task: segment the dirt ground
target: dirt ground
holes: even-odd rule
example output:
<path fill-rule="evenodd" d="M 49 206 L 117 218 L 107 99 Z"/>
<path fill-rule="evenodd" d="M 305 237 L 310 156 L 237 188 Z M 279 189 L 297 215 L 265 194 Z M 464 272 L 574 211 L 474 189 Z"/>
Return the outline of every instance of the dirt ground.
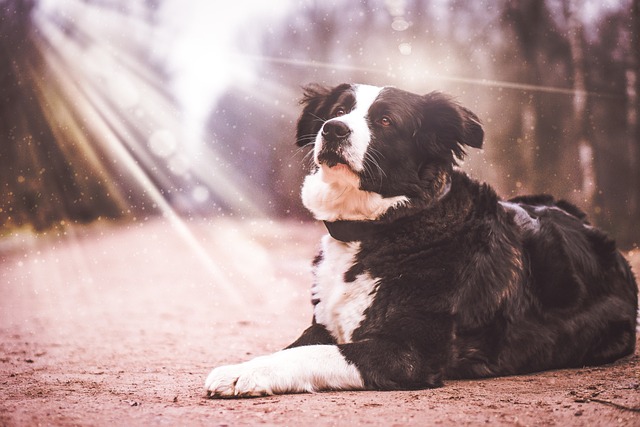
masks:
<path fill-rule="evenodd" d="M 394 392 L 337 392 L 280 396 L 241 400 L 212 400 L 205 398 L 203 383 L 211 368 L 277 350 L 292 342 L 311 320 L 309 265 L 322 229 L 318 226 L 260 221 L 202 220 L 185 224 L 170 219 L 115 226 L 105 224 L 36 236 L 24 232 L 0 239 L 0 426 L 70 425 L 187 426 L 300 425 L 541 425 L 640 426 L 640 363 L 639 352 L 611 366 L 547 372 L 533 375 L 470 381 L 448 381 L 443 389 Z M 640 253 L 630 253 L 636 272 L 640 271 Z"/>

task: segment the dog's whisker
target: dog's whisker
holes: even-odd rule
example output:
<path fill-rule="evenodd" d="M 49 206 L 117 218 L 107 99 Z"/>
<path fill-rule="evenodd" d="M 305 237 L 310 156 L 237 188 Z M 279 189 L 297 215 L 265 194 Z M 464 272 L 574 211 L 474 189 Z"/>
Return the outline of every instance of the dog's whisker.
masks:
<path fill-rule="evenodd" d="M 369 161 L 365 161 L 366 168 L 365 168 L 369 177 L 374 181 L 374 173 L 372 169 L 374 167 L 379 179 L 379 187 L 381 188 L 384 180 L 387 176 L 383 169 L 379 164 L 379 160 L 382 156 L 380 152 L 372 147 L 369 147 L 368 151 L 365 154 L 365 159 Z"/>
<path fill-rule="evenodd" d="M 317 120 L 314 120 L 322 123 L 326 122 L 326 119 L 323 119 L 323 118 L 316 115 L 312 113 L 309 114 Z"/>

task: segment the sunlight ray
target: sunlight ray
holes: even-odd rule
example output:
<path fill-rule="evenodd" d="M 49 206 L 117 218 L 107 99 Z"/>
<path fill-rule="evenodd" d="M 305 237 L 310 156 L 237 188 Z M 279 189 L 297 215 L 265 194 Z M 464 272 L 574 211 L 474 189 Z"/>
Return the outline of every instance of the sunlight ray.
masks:
<path fill-rule="evenodd" d="M 497 80 L 480 78 L 470 78 L 451 75 L 444 75 L 437 73 L 432 73 L 428 70 L 422 70 L 423 76 L 426 80 L 434 80 L 469 84 L 474 85 L 535 92 L 551 93 L 567 95 L 586 95 L 614 99 L 621 98 L 617 95 L 601 92 L 579 91 L 573 89 L 551 86 L 529 84 Z M 360 72 L 365 73 L 388 75 L 397 73 L 392 69 L 383 69 L 372 67 L 366 67 L 347 64 L 342 64 L 334 62 L 323 62 L 319 61 L 245 54 L 238 54 L 238 56 L 259 62 L 294 66 L 298 67 L 317 68 Z M 398 70 L 396 72 L 407 73 L 407 70 Z"/>
<path fill-rule="evenodd" d="M 143 211 L 149 214 L 160 212 L 208 272 L 221 292 L 220 299 L 239 308 L 246 303 L 246 296 L 238 290 L 233 271 L 215 261 L 176 211 L 172 194 L 203 184 L 228 206 L 251 218 L 265 217 L 258 202 L 262 196 L 235 173 L 218 166 L 222 157 L 211 147 L 198 141 L 185 141 L 180 113 L 174 101 L 164 89 L 164 84 L 150 65 L 141 63 L 126 44 L 116 50 L 110 45 L 92 37 L 89 23 L 65 22 L 64 17 L 35 13 L 32 18 L 36 29 L 30 36 L 37 53 L 18 63 L 16 73 L 28 80 L 52 132 L 57 148 L 75 173 L 75 180 L 85 198 L 93 198 L 92 189 L 84 184 L 84 174 L 91 175 L 104 185 L 108 196 L 116 205 L 121 215 L 133 219 Z M 152 139 L 161 131 L 175 139 L 178 149 Z M 174 168 L 168 154 L 185 156 L 184 163 Z M 85 273 L 90 269 L 84 265 L 87 260 L 75 260 L 75 264 Z M 269 253 L 265 248 L 253 248 L 254 252 Z M 239 235 L 240 240 L 250 238 Z M 74 240 L 72 230 L 68 235 Z"/>
<path fill-rule="evenodd" d="M 249 187 L 238 185 L 244 182 L 233 175 L 233 171 L 223 170 L 215 160 L 224 158 L 210 146 L 194 139 L 184 125 L 184 119 L 175 101 L 166 90 L 166 85 L 148 63 L 142 64 L 136 56 L 135 50 L 124 41 L 115 48 L 113 43 L 92 37 L 88 27 L 96 18 L 87 17 L 88 23 L 82 24 L 64 22 L 64 17 L 41 14 L 35 14 L 34 21 L 48 47 L 40 49 L 48 55 L 48 61 L 59 63 L 57 77 L 68 80 L 68 86 L 76 86 L 76 92 L 85 97 L 89 103 L 85 108 L 95 109 L 126 147 L 131 154 L 158 187 L 166 190 L 184 184 L 197 184 L 197 180 L 204 181 L 210 191 L 231 208 L 251 216 L 264 217 L 263 213 L 254 201 L 260 199 L 260 195 Z M 150 32 L 141 19 L 128 18 L 130 26 L 140 26 L 138 32 Z M 107 12 L 99 17 L 102 21 L 121 18 L 122 16 L 109 16 L 116 12 Z M 64 28 L 71 25 L 75 28 L 73 32 L 65 32 Z M 89 11 L 96 7 L 87 5 Z M 75 97 L 69 97 L 73 104 Z"/>
<path fill-rule="evenodd" d="M 117 163 L 132 176 L 134 182 L 141 187 L 153 203 L 170 223 L 174 229 L 185 241 L 216 281 L 216 285 L 220 286 L 225 293 L 225 300 L 233 304 L 240 306 L 244 304 L 244 297 L 236 290 L 235 285 L 226 275 L 216 262 L 207 255 L 205 250 L 160 192 L 152 180 L 124 145 L 114 129 L 110 127 L 104 115 L 109 112 L 108 108 L 101 109 L 91 104 L 89 96 L 85 97 L 78 93 L 73 98 L 78 109 L 83 112 L 84 118 L 90 125 L 95 135 L 101 135 L 101 146 L 105 148 L 109 159 Z M 102 117 L 98 111 L 103 111 Z M 52 60 L 48 64 L 56 63 Z M 70 86 L 65 89 L 71 90 Z"/>

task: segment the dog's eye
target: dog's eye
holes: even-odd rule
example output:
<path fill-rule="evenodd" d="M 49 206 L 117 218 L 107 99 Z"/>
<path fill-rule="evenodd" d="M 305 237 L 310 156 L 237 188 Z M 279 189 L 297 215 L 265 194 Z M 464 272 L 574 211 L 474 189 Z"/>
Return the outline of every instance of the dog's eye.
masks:
<path fill-rule="evenodd" d="M 392 122 L 390 118 L 386 116 L 383 116 L 383 117 L 379 119 L 378 123 L 384 127 L 388 127 L 392 125 Z"/>
<path fill-rule="evenodd" d="M 334 111 L 333 116 L 333 117 L 337 117 L 342 116 L 346 114 L 346 109 L 343 107 L 339 107 Z"/>

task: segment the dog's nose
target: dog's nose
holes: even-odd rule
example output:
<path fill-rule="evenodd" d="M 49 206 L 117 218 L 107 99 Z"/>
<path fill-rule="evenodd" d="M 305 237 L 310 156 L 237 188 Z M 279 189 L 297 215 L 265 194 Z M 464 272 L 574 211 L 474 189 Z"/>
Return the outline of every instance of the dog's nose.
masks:
<path fill-rule="evenodd" d="M 324 139 L 331 142 L 335 142 L 342 139 L 346 138 L 351 132 L 351 130 L 345 123 L 338 120 L 333 120 L 325 123 L 322 130 L 322 135 Z"/>

